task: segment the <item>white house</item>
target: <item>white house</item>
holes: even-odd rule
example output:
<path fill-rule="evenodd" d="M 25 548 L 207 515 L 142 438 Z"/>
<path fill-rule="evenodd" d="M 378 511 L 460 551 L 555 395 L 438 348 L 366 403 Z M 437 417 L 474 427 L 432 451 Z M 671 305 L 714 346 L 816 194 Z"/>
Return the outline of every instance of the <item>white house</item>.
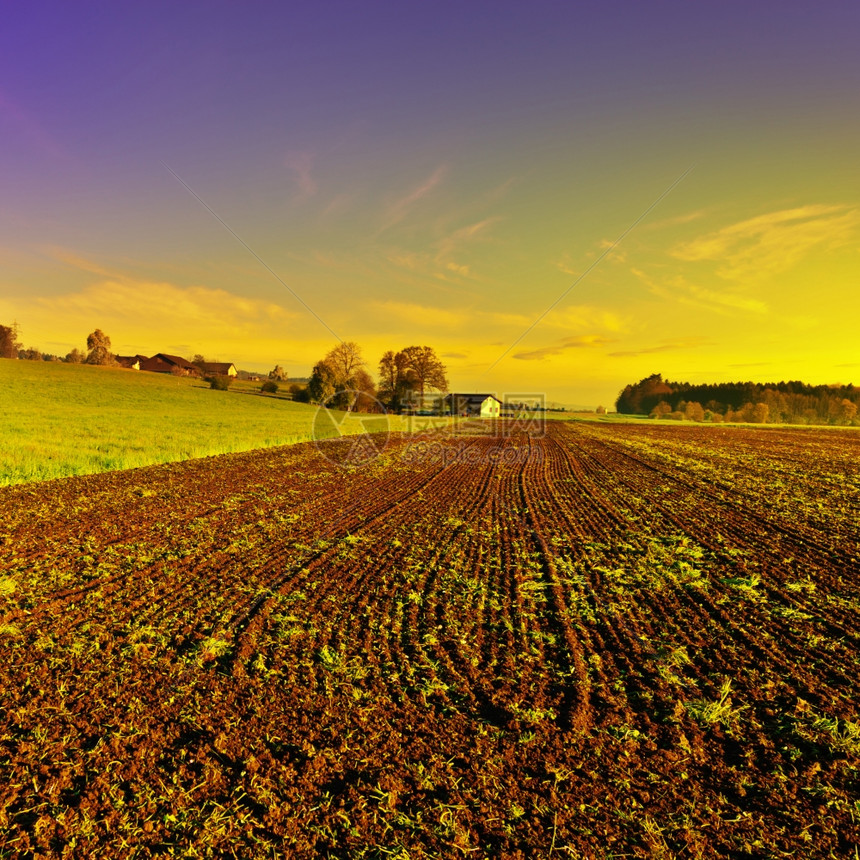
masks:
<path fill-rule="evenodd" d="M 446 396 L 443 401 L 445 410 L 456 416 L 467 417 L 497 418 L 501 415 L 502 402 L 491 394 L 483 393 L 466 394 L 462 393 L 454 393 Z"/>

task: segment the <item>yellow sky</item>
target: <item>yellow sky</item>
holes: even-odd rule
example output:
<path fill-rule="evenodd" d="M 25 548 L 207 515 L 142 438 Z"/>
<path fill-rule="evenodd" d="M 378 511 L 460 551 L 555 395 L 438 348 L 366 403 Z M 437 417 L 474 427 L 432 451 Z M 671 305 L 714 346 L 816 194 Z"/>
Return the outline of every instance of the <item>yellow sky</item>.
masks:
<path fill-rule="evenodd" d="M 552 400 L 610 405 L 620 381 L 634 381 L 652 371 L 687 381 L 800 378 L 810 382 L 847 382 L 860 377 L 856 321 L 860 316 L 860 209 L 844 204 L 813 203 L 725 218 L 718 213 L 693 211 L 643 225 L 613 249 L 611 238 L 598 240 L 577 256 L 569 252 L 543 262 L 543 282 L 531 289 L 517 288 L 523 272 L 513 267 L 506 279 L 499 272 L 492 218 L 468 224 L 435 241 L 435 251 L 394 259 L 400 290 L 380 289 L 371 282 L 380 250 L 332 259 L 313 254 L 299 265 L 299 283 L 311 272 L 342 298 L 334 303 L 311 287 L 301 297 L 340 338 L 359 341 L 372 368 L 386 349 L 427 342 L 445 358 L 453 388 L 543 392 Z M 230 275 L 199 284 L 146 279 L 127 266 L 90 260 L 69 249 L 44 249 L 44 259 L 74 275 L 75 286 L 48 296 L 0 297 L 0 318 L 19 321 L 24 342 L 59 351 L 84 344 L 87 333 L 97 326 L 110 334 L 116 352 L 202 352 L 255 370 L 284 363 L 294 375 L 301 375 L 336 342 L 324 326 L 263 268 L 253 275 L 255 287 L 244 292 L 229 287 Z M 534 329 L 534 321 L 595 261 L 609 252 Z M 414 193 L 389 207 L 401 215 L 420 195 Z M 257 286 L 265 277 L 272 281 L 264 291 Z M 431 293 L 425 286 L 435 280 L 441 285 Z M 248 256 L 248 272 L 258 263 Z M 516 261 L 527 270 L 532 261 Z"/>

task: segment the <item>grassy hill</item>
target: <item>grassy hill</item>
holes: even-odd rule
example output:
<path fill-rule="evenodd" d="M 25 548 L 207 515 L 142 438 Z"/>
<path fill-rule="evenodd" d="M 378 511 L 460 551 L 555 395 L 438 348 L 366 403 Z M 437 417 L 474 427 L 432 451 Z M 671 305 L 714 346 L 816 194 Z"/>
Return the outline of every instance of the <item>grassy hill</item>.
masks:
<path fill-rule="evenodd" d="M 279 395 L 260 395 L 260 383 L 236 382 L 229 392 L 213 391 L 200 380 L 111 368 L 0 359 L 0 402 L 3 411 L 0 426 L 0 485 L 115 470 L 304 441 L 312 438 L 315 406 L 295 403 Z M 361 416 L 332 416 L 343 421 L 343 432 L 362 432 Z M 391 429 L 399 429 L 399 419 L 391 418 Z"/>

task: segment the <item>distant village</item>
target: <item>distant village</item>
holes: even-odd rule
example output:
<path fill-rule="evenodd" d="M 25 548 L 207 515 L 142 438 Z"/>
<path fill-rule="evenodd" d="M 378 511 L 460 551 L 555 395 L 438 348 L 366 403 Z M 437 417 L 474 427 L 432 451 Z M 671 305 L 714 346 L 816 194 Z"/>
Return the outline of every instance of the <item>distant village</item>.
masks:
<path fill-rule="evenodd" d="M 114 355 L 117 366 L 143 371 L 184 376 L 206 376 L 215 375 L 235 378 L 240 374 L 234 363 L 228 362 L 212 362 L 201 359 L 195 362 L 191 362 L 180 356 L 158 353 L 151 357 L 140 355 L 128 356 Z"/>
<path fill-rule="evenodd" d="M 442 393 L 413 394 L 401 405 L 401 414 L 424 416 L 455 415 L 462 417 L 496 418 L 517 414 L 525 409 L 542 411 L 545 407 L 541 400 L 504 402 L 491 393 Z M 140 355 L 128 356 L 114 355 L 117 366 L 142 371 L 192 377 L 223 377 L 236 378 L 241 375 L 234 363 L 205 361 L 201 357 L 192 362 L 180 356 L 158 353 L 151 357 Z M 266 378 L 272 380 L 280 379 L 286 382 L 286 374 L 277 366 Z M 263 377 L 242 372 L 241 376 L 250 381 L 261 381 Z"/>
<path fill-rule="evenodd" d="M 498 418 L 529 412 L 565 412 L 563 407 L 548 407 L 543 394 L 521 394 L 498 397 L 492 392 L 450 392 L 445 367 L 432 347 L 413 345 L 397 351 L 387 351 L 380 360 L 378 383 L 371 377 L 360 346 L 353 342 L 340 342 L 314 365 L 311 376 L 291 380 L 279 364 L 265 376 L 241 370 L 233 362 L 211 361 L 199 353 L 189 360 L 182 356 L 161 352 L 151 355 L 121 355 L 111 352 L 111 338 L 98 328 L 87 337 L 87 352 L 74 348 L 64 357 L 46 354 L 35 348 L 23 348 L 18 339 L 18 325 L 0 325 L 0 357 L 34 361 L 57 361 L 119 367 L 137 371 L 204 379 L 214 389 L 227 390 L 235 379 L 262 383 L 260 393 L 282 396 L 297 402 L 316 403 L 332 409 L 366 412 L 395 412 L 408 415 Z"/>

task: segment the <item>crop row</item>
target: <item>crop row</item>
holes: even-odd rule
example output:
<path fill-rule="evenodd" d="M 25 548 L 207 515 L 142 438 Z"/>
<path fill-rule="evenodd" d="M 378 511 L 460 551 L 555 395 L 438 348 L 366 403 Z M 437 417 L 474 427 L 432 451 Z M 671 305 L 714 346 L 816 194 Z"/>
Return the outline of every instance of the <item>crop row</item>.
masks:
<path fill-rule="evenodd" d="M 289 851 L 295 856 L 501 855 L 567 853 L 573 856 L 754 856 L 763 849 L 837 857 L 859 837 L 854 800 L 860 755 L 860 730 L 852 691 L 858 685 L 856 561 L 860 556 L 860 525 L 846 513 L 857 505 L 854 435 L 789 433 L 549 423 L 546 433 L 486 424 L 421 439 L 395 437 L 377 460 L 354 470 L 331 467 L 354 441 L 328 442 L 326 459 L 311 445 L 8 489 L 0 493 L 0 648 L 0 767 L 0 857 L 128 853 L 132 856 Z"/>

